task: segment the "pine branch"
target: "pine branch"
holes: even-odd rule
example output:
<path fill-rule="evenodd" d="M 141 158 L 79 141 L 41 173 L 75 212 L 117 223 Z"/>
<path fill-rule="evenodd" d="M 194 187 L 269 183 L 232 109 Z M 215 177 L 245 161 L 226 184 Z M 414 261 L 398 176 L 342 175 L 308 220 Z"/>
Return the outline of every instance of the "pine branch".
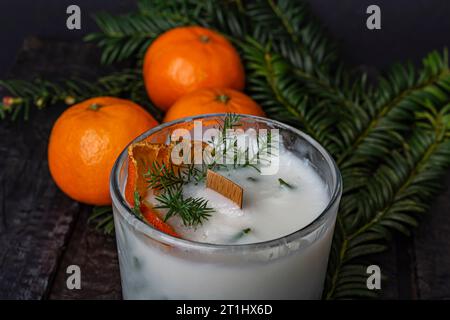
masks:
<path fill-rule="evenodd" d="M 283 0 L 279 1 L 268 0 L 254 1 L 247 6 L 245 14 L 249 18 L 252 29 L 253 35 L 261 47 L 270 46 L 270 56 L 277 54 L 284 58 L 285 68 L 291 69 L 291 79 L 296 82 L 297 87 L 302 86 L 304 97 L 308 97 L 312 107 L 320 117 L 325 108 L 329 118 L 331 111 L 340 120 L 336 125 L 340 128 L 332 134 L 326 133 L 327 139 L 333 140 L 326 145 L 332 154 L 337 154 L 339 150 L 346 149 L 346 141 L 350 140 L 358 130 L 364 130 L 364 124 L 370 120 L 372 89 L 366 84 L 366 74 L 351 74 L 337 61 L 335 45 L 329 38 L 323 28 L 310 14 L 308 7 L 303 2 Z M 300 119 L 301 123 L 305 122 Z"/>
<path fill-rule="evenodd" d="M 101 231 L 105 234 L 110 235 L 114 234 L 114 224 L 112 208 L 111 206 L 97 206 L 93 208 L 88 220 L 88 223 L 94 223 L 96 230 Z"/>
<path fill-rule="evenodd" d="M 247 7 L 246 14 L 249 18 L 253 27 L 253 37 L 262 43 L 271 43 L 275 51 L 285 58 L 294 66 L 306 74 L 320 76 L 319 70 L 328 71 L 331 65 L 336 63 L 337 59 L 336 50 L 336 46 L 332 40 L 326 35 L 322 26 L 311 17 L 308 7 L 304 2 L 284 0 L 277 1 L 269 0 L 251 2 Z"/>
<path fill-rule="evenodd" d="M 329 267 L 328 286 L 325 296 L 329 298 L 341 298 L 364 294 L 362 276 L 361 267 L 350 272 L 347 267 L 356 259 L 362 256 L 383 251 L 385 247 L 386 239 L 389 239 L 392 231 L 400 232 L 408 235 L 410 228 L 417 225 L 416 216 L 425 212 L 428 208 L 431 200 L 441 188 L 440 179 L 450 166 L 450 103 L 439 109 L 428 103 L 427 110 L 417 113 L 418 125 L 400 153 L 395 151 L 387 163 L 381 165 L 367 184 L 356 197 L 360 199 L 359 212 L 354 213 L 353 219 L 365 218 L 363 223 L 356 228 L 347 229 L 354 223 L 341 219 L 337 223 L 337 228 Z"/>
<path fill-rule="evenodd" d="M 364 123 L 361 117 L 357 121 L 365 124 L 359 132 L 351 139 L 346 141 L 354 141 L 347 144 L 345 151 L 337 153 L 337 159 L 344 181 L 344 195 L 365 186 L 374 169 L 388 156 L 393 149 L 399 148 L 404 144 L 416 122 L 415 112 L 420 111 L 430 103 L 438 109 L 445 105 L 450 95 L 450 75 L 447 63 L 446 52 L 442 57 L 435 53 L 431 53 L 424 61 L 424 69 L 416 75 L 411 66 L 403 67 L 397 66 L 388 77 L 381 79 L 379 87 L 374 97 L 375 105 L 366 105 L 371 115 L 370 120 Z M 356 133 L 349 128 L 344 129 L 346 122 L 340 121 L 341 127 L 337 130 L 340 132 Z M 341 205 L 346 208 L 346 197 Z"/>
<path fill-rule="evenodd" d="M 219 32 L 233 42 L 236 42 L 245 38 L 250 33 L 251 25 L 250 25 L 246 15 L 246 9 L 243 1 L 239 0 L 203 0 L 198 8 L 198 13 L 202 19 L 196 22 L 201 26 L 214 29 Z"/>
<path fill-rule="evenodd" d="M 148 187 L 154 190 L 163 190 L 173 188 L 181 188 L 183 184 L 189 183 L 192 176 L 190 175 L 191 171 L 190 170 L 186 173 L 181 170 L 175 170 L 172 166 L 168 166 L 164 164 L 160 164 L 157 162 L 153 162 L 151 166 L 144 175 L 145 180 L 146 180 Z"/>
<path fill-rule="evenodd" d="M 428 117 L 437 117 L 437 113 L 445 111 L 448 100 L 449 78 L 446 53 L 441 57 L 436 53 L 432 53 L 424 61 L 424 68 L 417 76 L 410 66 L 404 67 L 397 66 L 388 77 L 381 80 L 377 95 L 378 104 L 371 110 L 372 120 L 364 127 L 364 137 L 355 148 L 348 147 L 347 158 L 341 155 L 340 167 L 344 182 L 344 191 L 339 212 L 335 237 L 333 247 L 335 247 L 331 260 L 341 261 L 348 258 L 348 244 L 352 239 L 352 234 L 358 226 L 365 231 L 370 217 L 376 209 L 375 204 L 369 201 L 369 195 L 380 201 L 387 192 L 396 190 L 396 186 L 391 183 L 388 178 L 395 175 L 396 171 L 401 172 L 401 168 L 407 168 L 407 163 L 396 167 L 391 171 L 384 169 L 393 167 L 391 153 L 400 164 L 401 155 L 395 150 L 407 147 L 413 151 L 419 147 L 415 144 L 409 145 L 407 140 L 411 135 L 411 129 L 417 125 L 417 112 L 421 112 Z M 408 215 L 398 214 L 394 219 L 405 219 L 410 223 L 405 226 L 396 221 L 379 222 L 383 224 L 388 224 L 401 233 L 410 234 L 407 226 L 411 227 L 415 225 L 416 221 Z M 371 230 L 366 230 L 355 242 L 360 244 L 363 238 L 371 241 L 390 238 L 387 234 L 376 233 Z M 413 213 L 412 205 L 421 203 L 426 204 L 426 200 L 416 203 L 412 201 L 404 208 Z M 377 175 L 373 176 L 373 170 L 387 171 L 384 178 Z M 382 247 L 369 245 L 372 249 L 382 250 Z M 435 183 L 439 183 L 439 176 L 435 176 Z M 330 270 L 337 270 L 330 262 Z M 337 276 L 333 278 L 335 282 L 342 277 Z M 359 252 L 371 252 L 364 249 Z M 376 229 L 384 228 L 376 225 Z M 341 292 L 338 296 L 345 296 Z M 360 296 L 364 291 L 359 291 Z"/>
<path fill-rule="evenodd" d="M 361 125 L 359 129 L 348 139 L 343 151 L 338 155 L 337 162 L 341 166 L 344 162 L 353 163 L 358 156 L 366 154 L 371 157 L 378 156 L 372 160 L 377 160 L 390 150 L 390 139 L 398 137 L 401 132 L 409 129 L 409 125 L 414 119 L 411 114 L 423 100 L 430 99 L 445 100 L 450 89 L 450 73 L 448 67 L 448 54 L 445 50 L 442 56 L 434 51 L 423 60 L 423 70 L 416 76 L 414 70 L 411 65 L 402 66 L 398 64 L 387 77 L 381 79 L 373 98 L 376 102 L 375 105 L 370 104 L 366 106 L 370 115 L 370 121 Z M 389 132 L 394 134 L 384 141 L 376 136 L 381 132 Z M 374 153 L 371 147 L 375 142 L 379 147 L 381 154 Z M 347 159 L 350 155 L 352 159 Z"/>
<path fill-rule="evenodd" d="M 235 2 L 208 0 L 202 1 L 188 0 L 162 1 L 164 0 L 148 1 L 144 0 L 138 2 L 138 11 L 134 13 L 120 16 L 115 16 L 105 13 L 100 14 L 94 17 L 100 31 L 86 36 L 84 40 L 96 42 L 102 50 L 101 63 L 108 64 L 125 60 L 132 57 L 142 58 L 145 51 L 154 39 L 162 33 L 175 27 L 193 25 L 198 25 L 215 29 L 220 28 L 222 32 L 242 38 L 246 33 L 244 25 L 245 17 L 238 13 L 242 8 Z"/>
<path fill-rule="evenodd" d="M 307 94 L 292 74 L 289 64 L 280 56 L 271 52 L 268 47 L 264 47 L 259 43 L 251 38 L 240 44 L 242 50 L 246 61 L 248 82 L 248 89 L 252 95 L 261 105 L 270 117 L 293 124 L 300 128 L 320 142 L 325 146 L 330 146 L 332 142 L 328 139 L 332 136 L 330 133 L 336 120 L 326 105 L 323 105 L 316 101 L 307 101 Z M 315 104 L 314 108 L 311 106 Z"/>
<path fill-rule="evenodd" d="M 95 41 L 102 50 L 101 61 L 104 64 L 110 64 L 118 61 L 122 61 L 134 55 L 142 56 L 151 41 L 164 31 L 177 26 L 182 25 L 181 21 L 164 20 L 163 18 L 151 19 L 145 15 L 133 14 L 122 16 L 115 16 L 104 13 L 95 16 L 95 20 L 101 31 L 99 32 L 90 34 L 85 37 L 85 41 Z"/>
<path fill-rule="evenodd" d="M 405 140 L 409 137 L 411 129 L 417 123 L 414 111 L 426 109 L 431 102 L 440 110 L 448 99 L 446 94 L 442 94 L 442 89 L 447 81 L 445 76 L 428 82 L 422 87 L 409 91 L 409 95 L 401 95 L 386 101 L 396 101 L 395 107 L 387 114 L 381 117 L 375 128 L 376 134 L 370 133 L 370 138 L 363 142 L 360 147 L 362 151 L 358 149 L 352 151 L 352 158 L 341 163 L 341 171 L 344 181 L 344 194 L 341 201 L 340 211 L 337 220 L 337 226 L 336 234 L 341 234 L 345 239 L 344 243 L 338 241 L 336 236 L 334 246 L 341 249 L 338 254 L 333 254 L 335 260 L 347 259 L 348 249 L 347 243 L 351 240 L 351 233 L 354 228 L 361 225 L 365 226 L 376 207 L 368 200 L 370 195 L 379 197 L 396 188 L 388 180 L 380 178 L 381 184 L 376 184 L 378 176 L 373 177 L 372 173 L 376 166 L 383 168 L 393 164 L 390 155 L 393 151 L 396 158 L 400 157 L 394 149 L 399 148 L 406 144 Z M 417 222 L 408 214 L 397 214 L 394 219 L 382 223 L 396 227 L 398 231 L 406 234 L 410 233 L 408 227 L 414 226 Z M 390 238 L 387 234 L 374 233 L 370 230 L 366 231 L 353 242 L 357 244 L 361 243 L 363 238 L 371 241 Z M 403 219 L 409 222 L 406 226 L 398 223 L 395 219 Z M 343 291 L 334 297 L 346 296 L 349 292 Z M 412 213 L 415 211 L 410 207 L 413 202 L 404 208 Z M 415 83 L 409 79 L 409 83 L 404 87 L 409 88 Z M 391 76 L 391 79 L 402 79 L 402 76 Z M 378 245 L 374 247 L 368 244 L 372 248 L 383 250 Z M 365 249 L 357 249 L 361 252 L 371 252 Z M 404 167 L 398 166 L 395 170 L 399 171 Z M 401 74 L 403 69 L 395 70 Z M 428 79 L 423 73 L 421 78 Z M 341 274 L 335 279 L 342 279 Z M 401 89 L 401 86 L 390 85 Z M 429 110 L 425 110 L 425 114 L 429 114 Z M 392 175 L 396 172 L 387 171 Z M 403 74 L 410 75 L 412 71 Z M 440 177 L 436 177 L 437 184 Z M 360 290 L 359 295 L 365 292 Z M 329 270 L 335 269 L 331 266 Z M 379 229 L 383 227 L 375 226 Z"/>
<path fill-rule="evenodd" d="M 364 109 L 360 106 L 369 102 L 366 81 L 366 76 L 362 74 L 349 74 L 337 60 L 335 44 L 326 34 L 321 25 L 312 17 L 306 4 L 300 1 L 280 0 L 282 1 L 262 0 L 248 4 L 246 13 L 253 27 L 253 36 L 260 44 L 270 44 L 272 51 L 284 58 L 286 63 L 290 64 L 297 81 L 303 85 L 305 94 L 310 98 L 314 97 L 320 105 L 327 105 L 332 109 L 340 110 L 343 118 L 357 114 L 361 117 L 367 117 Z M 341 144 L 342 137 L 335 137 L 334 144 Z M 350 119 L 346 122 L 353 125 L 354 121 Z"/>
<path fill-rule="evenodd" d="M 25 120 L 28 120 L 31 107 L 42 109 L 58 103 L 63 103 L 70 105 L 92 97 L 101 96 L 114 96 L 128 98 L 150 110 L 155 117 L 160 119 L 162 115 L 161 111 L 154 107 L 147 97 L 141 75 L 139 70 L 123 70 L 99 78 L 93 82 L 78 78 L 65 79 L 53 82 L 37 78 L 31 81 L 19 80 L 12 79 L 8 80 L 0 80 L 0 88 L 5 91 L 3 101 L 0 105 L 0 118 L 4 119 L 9 115 L 14 121 L 20 113 L 23 113 Z"/>
<path fill-rule="evenodd" d="M 171 188 L 166 188 L 164 192 L 154 198 L 159 202 L 159 205 L 153 207 L 156 209 L 168 209 L 164 219 L 166 221 L 174 216 L 178 216 L 182 219 L 184 226 L 195 226 L 202 223 L 209 218 L 214 210 L 208 206 L 208 201 L 201 197 L 197 198 L 190 197 L 186 198 L 183 196 L 182 189 L 173 187 Z"/>

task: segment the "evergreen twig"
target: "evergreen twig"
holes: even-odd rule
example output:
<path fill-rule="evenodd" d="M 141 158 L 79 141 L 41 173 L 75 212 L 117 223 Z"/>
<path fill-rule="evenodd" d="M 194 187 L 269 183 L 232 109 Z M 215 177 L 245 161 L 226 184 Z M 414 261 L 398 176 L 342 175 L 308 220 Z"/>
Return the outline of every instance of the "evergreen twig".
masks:
<path fill-rule="evenodd" d="M 94 223 L 96 229 L 101 231 L 105 234 L 110 235 L 114 233 L 114 223 L 112 210 L 112 206 L 97 206 L 92 209 L 91 214 L 88 219 L 88 223 Z"/>
<path fill-rule="evenodd" d="M 167 213 L 165 214 L 164 221 L 166 221 L 174 216 L 179 216 L 182 220 L 184 225 L 189 226 L 195 226 L 201 224 L 210 217 L 214 209 L 208 207 L 208 201 L 203 198 L 184 197 L 181 188 L 171 187 L 173 188 L 167 188 L 164 192 L 154 198 L 159 202 L 159 205 L 155 206 L 156 209 L 166 209 Z"/>
<path fill-rule="evenodd" d="M 59 103 L 63 103 L 70 105 L 92 97 L 101 96 L 112 96 L 128 98 L 150 110 L 154 116 L 158 119 L 162 118 L 162 113 L 151 104 L 146 94 L 142 78 L 140 71 L 132 69 L 126 69 L 121 71 L 115 72 L 101 77 L 94 81 L 90 81 L 80 78 L 61 79 L 60 81 L 49 81 L 38 78 L 31 81 L 10 79 L 11 80 L 0 80 L 0 89 L 6 91 L 4 95 L 3 102 L 0 106 L 0 117 L 3 119 L 9 115 L 14 121 L 18 116 L 22 112 L 25 120 L 29 118 L 30 107 L 34 107 L 41 109 Z M 6 105 L 5 100 L 12 102 Z"/>
<path fill-rule="evenodd" d="M 331 254 L 327 285 L 326 298 L 340 298 L 357 296 L 371 296 L 370 292 L 365 286 L 365 278 L 360 277 L 365 273 L 363 264 L 354 264 L 357 258 L 368 254 L 380 252 L 386 248 L 385 243 L 390 237 L 392 231 L 400 232 L 409 236 L 409 229 L 417 225 L 417 215 L 426 212 L 432 199 L 441 188 L 439 181 L 448 169 L 450 157 L 450 103 L 439 110 L 428 104 L 428 112 L 421 112 L 416 115 L 419 122 L 413 133 L 401 150 L 394 152 L 388 162 L 380 166 L 368 183 L 366 188 L 362 189 L 358 195 L 352 195 L 360 200 L 359 212 L 355 213 L 353 220 L 364 220 L 356 226 L 348 231 L 349 222 L 343 219 L 339 219 Z"/>

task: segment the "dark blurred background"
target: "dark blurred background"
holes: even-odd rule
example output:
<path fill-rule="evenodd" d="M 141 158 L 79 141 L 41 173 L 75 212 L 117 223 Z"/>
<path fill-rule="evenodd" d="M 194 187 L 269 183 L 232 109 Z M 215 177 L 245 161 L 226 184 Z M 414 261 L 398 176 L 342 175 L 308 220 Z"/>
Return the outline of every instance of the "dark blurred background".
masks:
<path fill-rule="evenodd" d="M 308 0 L 313 11 L 328 28 L 331 33 L 340 43 L 342 55 L 347 63 L 358 66 L 363 65 L 384 70 L 392 63 L 409 60 L 418 63 L 425 54 L 432 50 L 450 46 L 450 0 L 445 0 Z M 97 12 L 106 11 L 117 13 L 127 13 L 136 7 L 136 1 L 131 0 L 0 0 L 0 76 L 1 78 L 13 63 L 17 52 L 26 36 L 33 35 L 53 39 L 81 41 L 84 35 L 97 29 L 90 16 Z M 71 3 L 80 6 L 82 14 L 82 30 L 69 31 L 66 27 L 66 9 Z M 366 8 L 373 3 L 381 7 L 382 30 L 372 30 L 366 29 Z"/>

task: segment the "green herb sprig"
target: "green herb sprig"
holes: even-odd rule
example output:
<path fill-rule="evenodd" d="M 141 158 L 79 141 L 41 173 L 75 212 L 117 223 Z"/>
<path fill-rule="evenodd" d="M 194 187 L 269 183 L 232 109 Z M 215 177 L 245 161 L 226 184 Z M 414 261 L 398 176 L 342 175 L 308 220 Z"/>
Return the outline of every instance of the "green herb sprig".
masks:
<path fill-rule="evenodd" d="M 284 180 L 281 178 L 279 178 L 278 181 L 281 187 L 282 186 L 287 187 L 289 189 L 295 189 L 295 186 L 292 185 L 288 183 Z"/>
<path fill-rule="evenodd" d="M 102 231 L 105 234 L 110 235 L 114 233 L 114 221 L 113 214 L 111 206 L 95 206 L 92 210 L 91 214 L 88 219 L 88 223 L 94 223 L 96 230 Z"/>
<path fill-rule="evenodd" d="M 253 230 L 250 228 L 246 228 L 242 230 L 235 235 L 231 240 L 231 242 L 236 242 L 242 238 L 243 237 L 250 233 Z"/>
<path fill-rule="evenodd" d="M 169 166 L 165 164 L 160 164 L 155 161 L 147 171 L 144 175 L 149 188 L 159 190 L 169 189 L 174 187 L 179 188 L 184 184 L 190 182 L 190 175 L 183 174 L 181 171 L 175 171 L 173 166 Z"/>
<path fill-rule="evenodd" d="M 78 77 L 50 81 L 39 78 L 30 81 L 10 79 L 6 80 L 0 80 L 0 96 L 3 92 L 4 96 L 0 104 L 0 119 L 10 118 L 15 121 L 22 114 L 24 119 L 28 121 L 30 112 L 32 107 L 41 110 L 53 105 L 60 104 L 71 105 L 89 98 L 100 96 L 115 96 L 129 99 L 145 107 L 159 120 L 162 118 L 162 112 L 157 109 L 148 99 L 144 86 L 140 69 L 124 69 L 89 81 Z"/>
<path fill-rule="evenodd" d="M 178 216 L 182 219 L 184 226 L 195 226 L 200 225 L 211 216 L 211 213 L 215 211 L 208 206 L 208 201 L 201 197 L 197 198 L 192 197 L 184 198 L 181 188 L 169 188 L 164 192 L 154 198 L 159 202 L 159 205 L 155 206 L 156 209 L 166 209 L 168 210 L 164 218 L 164 222 L 174 216 Z"/>
<path fill-rule="evenodd" d="M 149 188 L 156 190 L 162 193 L 154 198 L 159 203 L 155 208 L 168 210 L 165 216 L 165 221 L 176 215 L 180 216 L 185 226 L 195 226 L 201 224 L 210 217 L 214 209 L 208 207 L 208 201 L 202 197 L 194 198 L 191 197 L 185 198 L 182 191 L 184 185 L 193 182 L 198 183 L 204 180 L 208 169 L 216 169 L 220 166 L 218 162 L 213 161 L 209 164 L 194 165 L 192 164 L 184 165 L 175 169 L 174 166 L 153 162 L 151 166 L 144 175 Z M 210 141 L 214 148 L 213 153 L 216 155 L 220 154 L 228 142 L 226 135 L 227 130 L 239 126 L 240 116 L 235 114 L 227 114 L 218 125 L 218 129 L 222 133 L 216 141 Z M 235 161 L 234 167 L 240 164 Z M 241 165 L 247 166 L 248 162 Z M 232 145 L 236 145 L 233 141 Z M 239 153 L 239 150 L 234 151 Z"/>

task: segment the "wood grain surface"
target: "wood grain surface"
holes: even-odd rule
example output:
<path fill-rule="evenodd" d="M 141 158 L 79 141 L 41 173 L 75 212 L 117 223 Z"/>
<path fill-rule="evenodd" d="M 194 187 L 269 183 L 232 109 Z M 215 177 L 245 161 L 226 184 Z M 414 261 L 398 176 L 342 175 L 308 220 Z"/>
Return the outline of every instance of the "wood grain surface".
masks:
<path fill-rule="evenodd" d="M 87 217 L 91 208 L 71 200 L 56 187 L 49 174 L 47 160 L 47 149 L 48 137 L 53 123 L 67 106 L 57 105 L 41 111 L 32 111 L 29 122 L 19 119 L 15 122 L 2 121 L 0 127 L 0 290 L 0 299 L 36 299 L 55 298 L 115 299 L 121 297 L 121 290 L 117 257 L 114 237 L 110 237 L 100 234 L 87 224 Z M 39 40 L 35 38 L 28 38 L 25 42 L 10 73 L 10 77 L 25 79 L 44 77 L 48 79 L 59 79 L 72 74 L 94 77 L 99 71 L 97 51 L 89 45 Z M 81 269 L 81 290 L 68 290 L 66 286 L 66 267 L 71 264 L 79 265 Z"/>
<path fill-rule="evenodd" d="M 52 124 L 66 106 L 59 105 L 40 111 L 33 111 L 29 121 L 2 121 L 0 127 L 0 299 L 121 299 L 121 291 L 118 262 L 114 237 L 101 235 L 86 222 L 91 208 L 71 200 L 58 189 L 51 179 L 47 166 L 47 143 Z M 450 299 L 450 172 L 443 180 L 445 190 L 435 201 L 430 212 L 423 217 L 421 224 L 412 237 L 395 237 L 389 251 L 370 258 L 369 263 L 379 264 L 386 278 L 382 282 L 382 299 Z M 10 77 L 28 79 L 37 76 L 53 79 L 75 74 L 92 77 L 107 70 L 98 64 L 98 51 L 90 45 L 29 38 L 25 42 L 10 73 Z M 66 267 L 72 264 L 80 265 L 81 271 L 81 290 L 69 290 L 66 286 Z"/>

